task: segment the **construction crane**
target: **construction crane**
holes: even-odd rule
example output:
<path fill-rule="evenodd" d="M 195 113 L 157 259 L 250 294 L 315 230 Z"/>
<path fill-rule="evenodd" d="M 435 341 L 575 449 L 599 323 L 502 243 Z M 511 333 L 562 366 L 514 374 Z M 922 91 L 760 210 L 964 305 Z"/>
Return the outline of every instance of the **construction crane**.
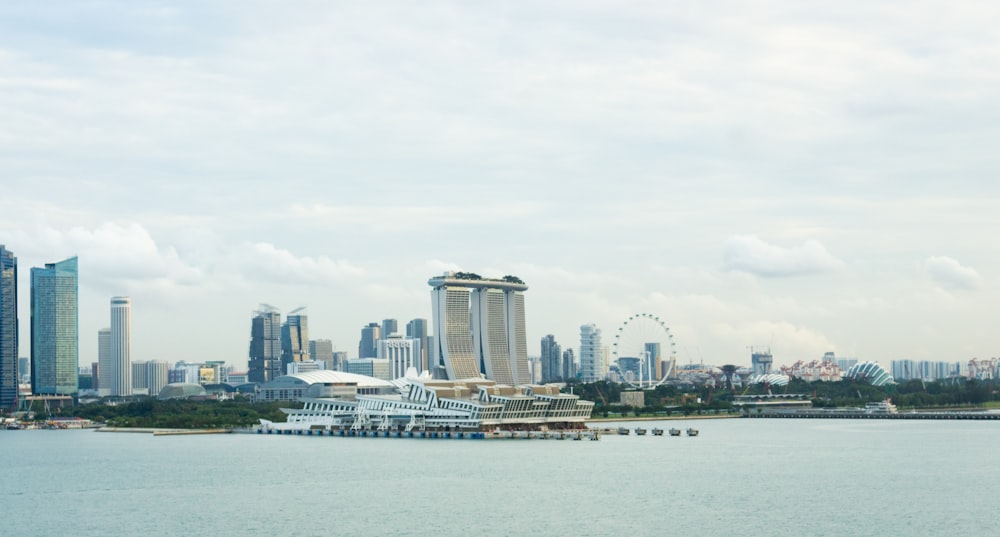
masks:
<path fill-rule="evenodd" d="M 298 312 L 306 310 L 306 306 L 301 306 L 290 311 L 287 315 L 292 315 L 298 313 Z"/>

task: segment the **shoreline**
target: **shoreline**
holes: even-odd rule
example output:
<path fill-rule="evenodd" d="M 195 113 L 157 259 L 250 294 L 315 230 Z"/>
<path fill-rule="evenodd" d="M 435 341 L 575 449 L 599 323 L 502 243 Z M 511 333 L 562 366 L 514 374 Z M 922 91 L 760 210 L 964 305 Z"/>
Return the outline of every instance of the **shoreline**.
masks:
<path fill-rule="evenodd" d="M 668 417 L 664 416 L 649 417 L 645 416 L 640 417 L 594 418 L 586 420 L 586 423 L 628 422 L 637 421 L 671 421 L 725 419 L 740 418 L 744 416 L 738 414 L 730 415 L 701 415 L 679 416 L 672 416 Z"/>
<path fill-rule="evenodd" d="M 120 433 L 133 433 L 152 434 L 156 436 L 185 435 L 212 434 L 229 434 L 233 432 L 233 429 L 223 428 L 203 429 L 205 428 L 193 429 L 139 428 L 117 427 L 102 427 L 96 430 L 97 432 Z"/>

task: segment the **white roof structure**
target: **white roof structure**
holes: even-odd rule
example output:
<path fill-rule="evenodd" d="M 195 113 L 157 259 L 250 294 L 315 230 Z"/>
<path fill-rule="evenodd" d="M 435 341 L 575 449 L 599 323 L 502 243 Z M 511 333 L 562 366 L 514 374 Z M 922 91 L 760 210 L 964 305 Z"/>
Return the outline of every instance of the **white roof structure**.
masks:
<path fill-rule="evenodd" d="M 317 370 L 287 376 L 301 381 L 309 385 L 317 383 L 356 383 L 359 388 L 375 388 L 390 387 L 394 385 L 387 381 L 369 376 L 346 372 L 325 370 Z"/>

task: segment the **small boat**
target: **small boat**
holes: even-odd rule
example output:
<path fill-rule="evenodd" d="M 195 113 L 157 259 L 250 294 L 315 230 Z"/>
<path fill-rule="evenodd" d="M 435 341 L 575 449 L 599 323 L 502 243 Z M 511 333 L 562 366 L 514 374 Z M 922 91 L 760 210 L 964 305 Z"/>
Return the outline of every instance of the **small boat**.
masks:
<path fill-rule="evenodd" d="M 699 432 L 697 429 L 692 428 L 688 428 L 686 432 L 688 437 L 698 436 Z"/>
<path fill-rule="evenodd" d="M 619 427 L 617 430 L 617 434 L 622 435 L 628 435 L 630 434 L 630 430 L 628 428 L 624 427 Z"/>
<path fill-rule="evenodd" d="M 675 428 L 671 428 L 669 431 L 670 436 L 680 436 L 680 435 L 682 431 L 679 429 Z"/>
<path fill-rule="evenodd" d="M 645 435 L 647 431 L 646 429 L 639 427 L 638 427 L 635 429 L 636 435 L 641 436 Z"/>
<path fill-rule="evenodd" d="M 659 428 L 653 428 L 651 433 L 655 436 L 662 436 L 664 432 L 664 430 Z"/>

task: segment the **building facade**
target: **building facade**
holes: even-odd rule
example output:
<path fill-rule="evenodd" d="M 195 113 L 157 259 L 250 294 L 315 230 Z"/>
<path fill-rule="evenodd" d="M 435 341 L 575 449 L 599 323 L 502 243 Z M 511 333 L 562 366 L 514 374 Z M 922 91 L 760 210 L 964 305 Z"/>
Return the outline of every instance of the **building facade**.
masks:
<path fill-rule="evenodd" d="M 109 385 L 109 395 L 115 397 L 129 396 L 133 394 L 132 385 L 131 348 L 131 298 L 124 296 L 118 296 L 111 299 L 111 311 L 109 357 L 110 374 L 108 375 Z"/>
<path fill-rule="evenodd" d="M 600 329 L 594 324 L 585 324 L 580 327 L 580 354 L 579 377 L 582 382 L 593 382 L 605 378 L 607 373 L 604 369 L 604 351 L 602 343 L 602 334 Z"/>
<path fill-rule="evenodd" d="M 381 324 L 381 337 L 386 338 L 399 333 L 398 326 L 398 319 L 388 318 L 390 319 L 384 319 Z"/>
<path fill-rule="evenodd" d="M 327 339 L 320 339 L 309 341 L 309 353 L 311 359 L 325 364 L 324 370 L 334 370 L 334 364 L 333 345 L 331 340 Z"/>
<path fill-rule="evenodd" d="M 59 262 L 46 264 L 44 268 L 31 268 L 31 352 L 32 372 L 31 376 L 32 392 L 37 395 L 64 395 L 75 396 L 78 392 L 79 359 L 78 350 L 78 266 L 76 256 Z"/>
<path fill-rule="evenodd" d="M 249 348 L 248 375 L 250 382 L 261 383 L 269 381 L 283 375 L 281 363 L 281 315 L 277 310 L 262 304 L 262 309 L 254 312 L 251 325 L 251 339 Z"/>
<path fill-rule="evenodd" d="M 0 245 L 0 409 L 10 409 L 15 407 L 17 402 L 19 377 L 18 368 L 18 340 L 17 289 L 17 257 L 3 245 Z"/>
<path fill-rule="evenodd" d="M 378 358 L 389 360 L 389 379 L 396 379 L 405 376 L 406 370 L 411 367 L 417 368 L 420 357 L 420 341 L 416 339 L 404 338 L 397 334 L 395 336 L 379 340 L 378 345 Z"/>
<path fill-rule="evenodd" d="M 98 374 L 97 378 L 98 392 L 100 396 L 109 396 L 111 383 L 110 343 L 111 339 L 110 327 L 103 328 L 98 331 Z"/>
<path fill-rule="evenodd" d="M 525 385 L 530 383 L 530 372 L 527 357 L 524 298 L 523 293 L 528 287 L 518 278 L 509 275 L 501 279 L 485 279 L 475 274 L 458 272 L 432 278 L 428 282 L 432 289 L 432 306 L 434 322 L 434 347 L 431 352 L 429 362 L 443 365 L 447 379 L 479 378 L 480 373 L 500 384 L 513 385 Z"/>
<path fill-rule="evenodd" d="M 380 324 L 372 322 L 362 328 L 359 344 L 359 358 L 373 358 L 377 356 L 377 342 L 382 337 Z"/>
<path fill-rule="evenodd" d="M 406 337 L 412 339 L 416 339 L 420 341 L 420 350 L 419 365 L 414 366 L 420 371 L 429 370 L 428 359 L 427 361 L 428 351 L 428 337 L 429 335 L 427 319 L 417 318 L 408 322 L 406 326 Z"/>

